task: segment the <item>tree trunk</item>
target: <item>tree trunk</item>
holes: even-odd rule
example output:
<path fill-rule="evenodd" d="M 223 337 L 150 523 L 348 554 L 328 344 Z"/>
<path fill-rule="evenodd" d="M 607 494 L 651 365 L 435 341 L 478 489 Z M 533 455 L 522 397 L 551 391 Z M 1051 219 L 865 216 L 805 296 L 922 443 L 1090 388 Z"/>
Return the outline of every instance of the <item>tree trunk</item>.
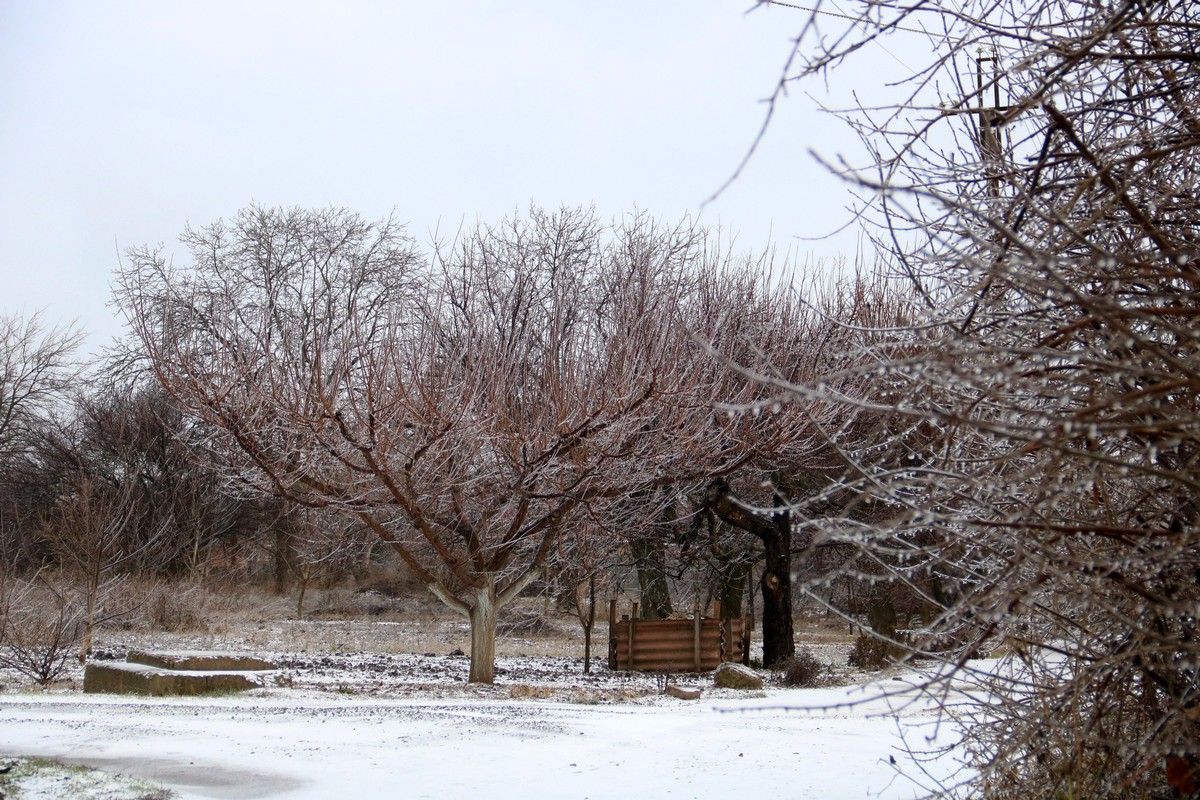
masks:
<path fill-rule="evenodd" d="M 200 553 L 202 537 L 198 524 L 193 539 L 192 552 L 188 569 L 193 578 L 198 578 L 202 577 L 200 565 Z"/>
<path fill-rule="evenodd" d="M 85 616 L 78 660 L 80 664 L 85 664 L 92 651 L 95 614 L 99 590 L 98 585 L 89 584 L 86 588 L 87 595 L 85 601 Z"/>
<path fill-rule="evenodd" d="M 585 642 L 584 643 L 584 658 L 583 673 L 587 674 L 590 673 L 591 650 L 592 644 L 592 634 L 593 628 L 591 623 L 587 623 L 584 627 Z"/>
<path fill-rule="evenodd" d="M 307 588 L 309 581 L 309 576 L 299 573 L 297 574 L 298 592 L 296 607 L 296 618 L 298 621 L 303 619 L 303 607 Z"/>
<path fill-rule="evenodd" d="M 766 554 L 764 574 L 760 582 L 763 601 L 762 617 L 763 657 L 763 666 L 768 668 L 783 663 L 795 655 L 794 633 L 792 615 L 790 545 L 791 541 L 790 516 L 787 511 L 775 511 L 770 526 L 774 535 L 761 536 Z"/>
<path fill-rule="evenodd" d="M 277 594 L 285 594 L 289 586 L 295 560 L 295 545 L 288 519 L 284 517 L 276 522 L 274 526 L 274 540 L 272 549 L 274 590 Z"/>
<path fill-rule="evenodd" d="M 756 513 L 735 500 L 727 483 L 716 481 L 709 487 L 707 501 L 711 509 L 725 522 L 755 535 L 763 544 L 765 552 L 765 569 L 760 584 L 763 602 L 762 614 L 763 666 L 770 667 L 787 660 L 795 654 L 794 630 L 792 620 L 791 577 L 791 528 L 790 515 L 783 506 L 783 500 L 777 495 L 774 501 L 776 508 L 767 516 Z"/>
<path fill-rule="evenodd" d="M 720 565 L 719 584 L 717 597 L 721 608 L 721 619 L 726 620 L 742 618 L 748 579 L 754 564 L 753 559 L 743 558 L 740 554 L 724 561 Z"/>
<path fill-rule="evenodd" d="M 661 554 L 659 544 L 650 537 L 636 537 L 631 542 L 631 554 L 635 560 L 639 582 L 641 619 L 660 619 L 669 617 L 673 611 L 667 578 L 660 566 Z"/>
<path fill-rule="evenodd" d="M 469 683 L 494 683 L 494 671 L 495 649 L 498 609 L 494 575 L 483 575 L 482 579 L 483 583 L 474 590 L 474 602 L 469 611 L 469 617 L 471 632 L 471 643 Z"/>
<path fill-rule="evenodd" d="M 594 627 L 596 612 L 596 597 L 595 576 L 593 573 L 589 578 L 589 604 L 586 614 L 581 616 L 581 621 L 585 636 L 584 649 L 584 660 L 583 673 L 590 673 L 591 650 L 592 634 Z"/>

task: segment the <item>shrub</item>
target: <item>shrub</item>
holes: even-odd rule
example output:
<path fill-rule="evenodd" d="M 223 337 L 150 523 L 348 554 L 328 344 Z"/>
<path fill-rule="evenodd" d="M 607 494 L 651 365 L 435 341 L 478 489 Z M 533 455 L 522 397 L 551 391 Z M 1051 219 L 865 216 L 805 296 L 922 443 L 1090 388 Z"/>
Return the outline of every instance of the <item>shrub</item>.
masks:
<path fill-rule="evenodd" d="M 902 654 L 902 650 L 893 643 L 897 638 L 897 615 L 889 594 L 878 594 L 873 600 L 868 610 L 868 623 L 866 631 L 859 635 L 848 658 L 848 665 L 865 669 L 878 670 L 890 663 Z"/>
<path fill-rule="evenodd" d="M 858 636 L 848 657 L 847 664 L 864 669 L 877 670 L 882 668 L 891 662 L 899 653 L 895 645 L 874 635 L 863 633 Z"/>
<path fill-rule="evenodd" d="M 0 648 L 0 666 L 9 667 L 45 687 L 63 675 L 72 656 L 76 655 L 83 631 L 83 610 L 78 598 L 47 583 L 30 581 L 17 583 L 5 595 L 4 641 Z"/>
<path fill-rule="evenodd" d="M 145 615 L 150 625 L 156 630 L 175 632 L 206 630 L 207 625 L 202 614 L 204 595 L 194 587 L 182 592 L 178 586 L 159 586 L 154 588 L 147 599 Z"/>
<path fill-rule="evenodd" d="M 806 647 L 801 647 L 792 658 L 782 664 L 782 681 L 786 686 L 795 687 L 809 687 L 817 685 L 821 680 L 827 669 L 827 665 L 820 660 Z"/>

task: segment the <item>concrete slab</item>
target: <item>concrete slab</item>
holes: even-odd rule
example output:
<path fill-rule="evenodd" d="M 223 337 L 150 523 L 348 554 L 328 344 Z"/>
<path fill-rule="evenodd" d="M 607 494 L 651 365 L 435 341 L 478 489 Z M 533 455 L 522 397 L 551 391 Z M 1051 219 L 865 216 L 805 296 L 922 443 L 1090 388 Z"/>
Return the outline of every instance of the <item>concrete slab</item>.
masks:
<path fill-rule="evenodd" d="M 131 651 L 127 654 L 126 661 L 171 670 L 198 671 L 253 671 L 278 669 L 277 665 L 260 658 L 246 655 L 206 651 Z"/>
<path fill-rule="evenodd" d="M 156 696 L 177 695 L 194 695 L 243 691 L 263 686 L 265 675 L 246 672 L 220 671 L 178 671 L 140 664 L 124 662 L 93 662 L 86 665 L 83 689 L 85 693 L 107 693 L 140 694 Z"/>

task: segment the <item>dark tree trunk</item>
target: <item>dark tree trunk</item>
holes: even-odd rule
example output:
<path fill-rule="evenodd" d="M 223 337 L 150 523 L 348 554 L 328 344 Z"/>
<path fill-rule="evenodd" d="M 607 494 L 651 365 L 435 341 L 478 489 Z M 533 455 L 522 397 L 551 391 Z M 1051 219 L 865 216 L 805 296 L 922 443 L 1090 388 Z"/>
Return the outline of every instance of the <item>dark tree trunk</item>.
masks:
<path fill-rule="evenodd" d="M 791 591 L 791 526 L 790 515 L 782 506 L 782 500 L 777 496 L 775 500 L 776 510 L 766 515 L 754 512 L 736 501 L 727 482 L 720 480 L 710 484 L 707 498 L 709 507 L 726 523 L 755 535 L 763 544 L 765 552 L 765 570 L 760 582 L 763 604 L 762 612 L 763 666 L 771 667 L 790 659 L 795 652 Z"/>
<path fill-rule="evenodd" d="M 294 565 L 296 557 L 295 544 L 290 518 L 286 515 L 282 515 L 275 523 L 273 527 L 273 540 L 271 550 L 273 565 L 273 589 L 278 594 L 285 594 L 289 589 L 294 572 Z"/>
<path fill-rule="evenodd" d="M 784 510 L 775 511 L 770 522 L 771 535 L 761 536 L 765 550 L 765 570 L 760 583 L 763 600 L 762 625 L 764 667 L 772 667 L 791 659 L 795 653 L 791 589 L 791 533 L 790 514 Z"/>
<path fill-rule="evenodd" d="M 585 613 L 580 613 L 581 621 L 585 636 L 584 662 L 583 673 L 590 673 L 590 669 L 592 642 L 592 634 L 594 627 L 596 615 L 596 588 L 595 575 L 591 574 L 589 578 L 588 593 L 588 607 Z"/>
<path fill-rule="evenodd" d="M 673 611 L 667 578 L 661 567 L 661 543 L 652 537 L 639 537 L 631 540 L 631 552 L 637 569 L 640 593 L 640 615 L 642 619 L 660 619 L 669 617 Z"/>
<path fill-rule="evenodd" d="M 720 605 L 722 620 L 742 619 L 747 591 L 751 591 L 751 613 L 753 587 L 749 585 L 752 580 L 751 575 L 757 559 L 756 555 L 750 548 L 742 546 L 740 542 L 731 542 L 731 546 L 726 547 L 722 540 L 735 538 L 728 535 L 729 526 L 712 514 L 708 514 L 710 552 L 717 565 L 718 580 L 717 599 Z"/>
<path fill-rule="evenodd" d="M 752 561 L 746 559 L 738 558 L 722 565 L 718 595 L 721 611 L 721 618 L 725 620 L 738 619 L 742 618 L 747 584 L 747 579 L 753 565 Z"/>

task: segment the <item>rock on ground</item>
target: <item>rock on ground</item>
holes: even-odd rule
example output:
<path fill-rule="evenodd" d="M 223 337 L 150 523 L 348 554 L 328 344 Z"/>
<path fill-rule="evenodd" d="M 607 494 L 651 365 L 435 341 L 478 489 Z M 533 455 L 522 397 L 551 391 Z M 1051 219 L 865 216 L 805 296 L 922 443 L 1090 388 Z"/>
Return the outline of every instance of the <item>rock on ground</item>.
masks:
<path fill-rule="evenodd" d="M 761 690 L 764 685 L 763 678 L 753 670 L 741 664 L 727 662 L 720 665 L 714 674 L 714 682 L 717 687 L 746 690 Z"/>
<path fill-rule="evenodd" d="M 668 683 L 664 690 L 664 694 L 683 700 L 696 700 L 700 698 L 702 694 L 701 690 L 682 687 Z"/>

